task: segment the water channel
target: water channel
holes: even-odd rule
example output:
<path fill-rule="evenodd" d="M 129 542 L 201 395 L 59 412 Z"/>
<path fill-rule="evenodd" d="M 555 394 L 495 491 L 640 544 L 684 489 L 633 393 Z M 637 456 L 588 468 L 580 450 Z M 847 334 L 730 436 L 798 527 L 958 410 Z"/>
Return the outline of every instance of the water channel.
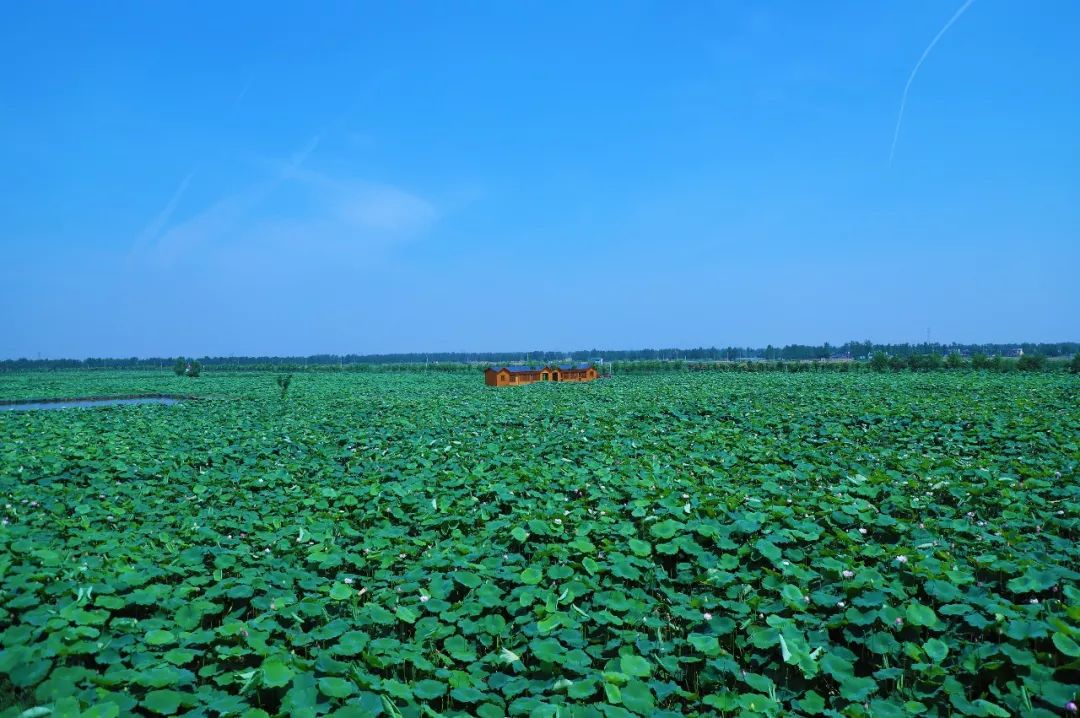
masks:
<path fill-rule="evenodd" d="M 0 404 L 0 411 L 53 410 L 60 409 L 83 408 L 145 404 L 155 404 L 170 405 L 178 403 L 181 399 L 170 397 L 138 397 L 134 398 L 73 399 L 50 401 L 35 401 L 7 404 Z"/>

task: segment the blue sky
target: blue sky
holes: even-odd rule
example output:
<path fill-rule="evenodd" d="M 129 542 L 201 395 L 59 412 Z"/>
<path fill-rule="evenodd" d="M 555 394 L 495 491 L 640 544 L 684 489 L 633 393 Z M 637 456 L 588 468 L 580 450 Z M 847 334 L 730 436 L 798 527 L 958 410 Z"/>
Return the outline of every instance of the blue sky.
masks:
<path fill-rule="evenodd" d="M 889 159 L 902 91 L 917 61 L 961 2 L 589 3 L 8 3 L 0 18 L 0 243 L 0 356 L 223 355 L 814 343 L 851 339 L 973 341 L 1059 341 L 1080 339 L 1080 43 L 1080 4 L 1067 0 L 1026 3 L 975 0 L 932 49 L 911 84 L 893 159 Z"/>

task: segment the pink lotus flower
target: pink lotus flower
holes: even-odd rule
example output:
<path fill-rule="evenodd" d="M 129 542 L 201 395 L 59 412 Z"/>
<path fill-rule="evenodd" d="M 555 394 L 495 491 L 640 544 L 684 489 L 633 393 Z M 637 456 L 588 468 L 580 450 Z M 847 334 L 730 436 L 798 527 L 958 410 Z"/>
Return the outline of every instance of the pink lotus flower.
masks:
<path fill-rule="evenodd" d="M 854 577 L 855 573 L 851 570 L 846 569 L 842 571 L 842 576 L 845 578 L 849 579 Z"/>
<path fill-rule="evenodd" d="M 704 620 L 708 621 L 712 620 L 713 616 L 711 613 L 707 612 L 706 611 L 703 615 Z"/>

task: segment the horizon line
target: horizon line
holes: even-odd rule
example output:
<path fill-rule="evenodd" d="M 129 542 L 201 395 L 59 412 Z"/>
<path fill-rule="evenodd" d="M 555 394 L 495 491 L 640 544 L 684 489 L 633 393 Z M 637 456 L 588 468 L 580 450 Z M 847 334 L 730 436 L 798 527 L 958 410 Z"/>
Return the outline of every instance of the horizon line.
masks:
<path fill-rule="evenodd" d="M 1024 345 L 1044 346 L 1051 345 L 1080 345 L 1080 340 L 1044 341 L 1009 341 L 959 342 L 923 341 L 881 342 L 868 340 L 850 340 L 840 343 L 824 342 L 819 344 L 793 343 L 760 346 L 744 345 L 711 345 L 602 349 L 596 348 L 565 350 L 561 349 L 541 349 L 502 351 L 480 350 L 440 350 L 357 353 L 269 354 L 166 355 L 124 356 L 44 357 L 31 358 L 25 356 L 0 358 L 0 363 L 23 362 L 30 363 L 64 361 L 86 362 L 99 361 L 137 361 L 174 360 L 178 358 L 205 359 L 218 361 L 236 359 L 297 360 L 353 357 L 361 359 L 374 359 L 403 356 L 422 357 L 429 355 L 466 355 L 508 357 L 527 357 L 531 355 L 554 355 L 595 354 L 598 359 L 604 354 L 655 352 L 676 354 L 699 351 L 725 351 L 729 350 L 763 352 L 772 349 L 779 351 L 788 348 L 829 348 L 836 351 L 854 344 L 869 344 L 871 348 L 888 346 L 905 347 L 987 347 L 1018 348 Z"/>

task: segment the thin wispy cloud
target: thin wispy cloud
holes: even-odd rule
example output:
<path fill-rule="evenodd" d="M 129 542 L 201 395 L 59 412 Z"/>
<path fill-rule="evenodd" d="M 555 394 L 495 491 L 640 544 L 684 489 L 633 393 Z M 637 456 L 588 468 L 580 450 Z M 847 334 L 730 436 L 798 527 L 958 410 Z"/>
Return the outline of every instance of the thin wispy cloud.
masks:
<path fill-rule="evenodd" d="M 274 176 L 244 191 L 219 200 L 187 220 L 173 225 L 168 224 L 195 173 L 194 170 L 186 176 L 163 209 L 147 227 L 138 239 L 133 249 L 133 254 L 149 254 L 159 263 L 169 264 L 196 247 L 207 243 L 228 233 L 251 211 L 261 203 L 277 188 L 301 169 L 303 165 L 317 148 L 321 140 L 321 134 L 316 134 L 294 153 L 288 162 L 282 165 Z"/>
<path fill-rule="evenodd" d="M 284 252 L 291 245 L 317 255 L 362 256 L 364 251 L 386 246 L 415 236 L 432 225 L 438 218 L 438 209 L 433 203 L 416 194 L 392 185 L 321 173 L 306 168 L 305 164 L 320 145 L 321 135 L 314 135 L 284 163 L 268 164 L 267 178 L 243 190 L 222 198 L 184 221 L 163 228 L 164 222 L 156 223 L 154 240 L 143 254 L 158 266 L 169 266 L 197 253 L 221 250 L 232 256 L 239 256 L 238 252 Z"/>
<path fill-rule="evenodd" d="M 398 234 L 416 232 L 429 226 L 436 216 L 436 209 L 432 204 L 416 195 L 391 186 L 361 184 L 346 192 L 338 201 L 338 215 L 349 224 L 358 227 Z"/>
<path fill-rule="evenodd" d="M 976 0 L 966 0 L 961 6 L 937 33 L 925 49 L 909 75 L 904 88 L 899 108 L 889 156 L 889 167 L 892 164 L 901 128 L 904 113 L 910 88 L 920 68 L 938 42 L 952 26 L 967 10 Z"/>
<path fill-rule="evenodd" d="M 242 224 L 246 216 L 265 199 L 272 189 L 272 185 L 268 183 L 251 188 L 245 192 L 229 196 L 211 205 L 190 218 L 171 227 L 162 234 L 146 252 L 150 260 L 157 265 L 167 266 L 196 251 L 226 239 Z"/>
<path fill-rule="evenodd" d="M 310 138 L 307 143 L 296 152 L 293 155 L 287 168 L 290 172 L 300 169 L 307 160 L 315 151 L 321 142 L 323 134 L 319 133 Z"/>
<path fill-rule="evenodd" d="M 137 239 L 132 252 L 136 253 L 141 252 L 147 245 L 159 238 L 169 223 L 196 173 L 194 167 L 181 181 L 173 194 L 162 209 L 146 226 Z M 236 109 L 251 87 L 252 82 L 249 78 L 233 101 L 230 112 Z M 321 135 L 316 135 L 301 151 L 301 163 L 317 146 Z"/>
<path fill-rule="evenodd" d="M 163 208 L 145 227 L 137 239 L 133 250 L 137 252 L 157 238 L 168 224 L 187 190 L 197 171 L 193 168 L 181 181 Z"/>
<path fill-rule="evenodd" d="M 438 211 L 434 204 L 416 194 L 388 184 L 330 176 L 294 165 L 286 170 L 289 177 L 308 187 L 319 196 L 323 206 L 341 222 L 355 228 L 401 235 L 412 233 L 426 228 L 438 217 Z"/>

